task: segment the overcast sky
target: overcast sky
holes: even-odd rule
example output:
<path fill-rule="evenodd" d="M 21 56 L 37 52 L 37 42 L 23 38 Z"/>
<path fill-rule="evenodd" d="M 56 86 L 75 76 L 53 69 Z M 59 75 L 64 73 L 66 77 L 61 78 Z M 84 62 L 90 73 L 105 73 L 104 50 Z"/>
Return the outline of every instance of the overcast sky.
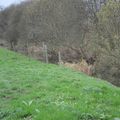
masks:
<path fill-rule="evenodd" d="M 0 6 L 4 7 L 8 7 L 9 5 L 18 3 L 24 0 L 0 0 Z"/>

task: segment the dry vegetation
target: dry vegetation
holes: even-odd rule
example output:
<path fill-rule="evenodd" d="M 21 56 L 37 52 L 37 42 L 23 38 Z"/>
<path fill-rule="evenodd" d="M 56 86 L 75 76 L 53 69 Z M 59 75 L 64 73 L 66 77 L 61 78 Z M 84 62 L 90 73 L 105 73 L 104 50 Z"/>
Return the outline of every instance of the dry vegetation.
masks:
<path fill-rule="evenodd" d="M 79 63 L 67 63 L 67 62 L 62 64 L 65 65 L 63 66 L 70 68 L 71 68 L 78 71 L 82 72 L 90 76 L 94 75 L 95 70 L 93 69 L 95 69 L 94 66 L 95 65 L 90 65 L 84 60 L 83 60 Z"/>

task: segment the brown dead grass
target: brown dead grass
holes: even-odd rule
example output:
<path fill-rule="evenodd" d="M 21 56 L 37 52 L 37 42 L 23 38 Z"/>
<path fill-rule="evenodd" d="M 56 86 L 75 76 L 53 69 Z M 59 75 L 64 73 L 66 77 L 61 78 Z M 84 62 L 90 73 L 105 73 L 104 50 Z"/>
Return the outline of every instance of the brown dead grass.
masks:
<path fill-rule="evenodd" d="M 86 61 L 84 60 L 83 60 L 79 63 L 69 63 L 67 62 L 63 63 L 64 66 L 70 68 L 71 68 L 78 71 L 82 72 L 88 75 L 92 76 L 94 72 L 94 65 L 88 65 Z"/>

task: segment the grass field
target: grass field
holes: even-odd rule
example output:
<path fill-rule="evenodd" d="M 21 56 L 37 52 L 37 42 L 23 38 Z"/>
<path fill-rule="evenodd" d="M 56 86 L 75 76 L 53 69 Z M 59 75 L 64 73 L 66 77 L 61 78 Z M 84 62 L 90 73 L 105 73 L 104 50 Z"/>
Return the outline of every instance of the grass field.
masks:
<path fill-rule="evenodd" d="M 86 76 L 85 74 L 73 71 L 64 67 L 50 64 L 45 64 L 38 61 L 33 60 L 19 54 L 12 52 L 6 50 L 1 48 L 0 51 L 0 120 L 113 120 L 116 118 L 120 118 L 120 89 L 102 80 Z"/>

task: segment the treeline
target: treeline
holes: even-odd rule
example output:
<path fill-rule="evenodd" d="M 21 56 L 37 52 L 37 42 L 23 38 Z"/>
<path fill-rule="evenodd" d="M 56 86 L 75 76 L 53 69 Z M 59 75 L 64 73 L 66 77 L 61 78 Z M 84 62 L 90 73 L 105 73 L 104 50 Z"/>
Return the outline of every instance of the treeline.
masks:
<path fill-rule="evenodd" d="M 0 38 L 6 40 L 12 50 L 21 50 L 28 54 L 28 48 L 33 45 L 38 46 L 42 44 L 43 42 L 49 45 L 49 49 L 56 51 L 65 49 L 70 49 L 78 54 L 77 55 L 76 59 L 80 60 L 80 58 L 86 60 L 90 64 L 95 64 L 95 76 L 106 79 L 115 84 L 120 86 L 120 2 L 116 0 L 39 0 L 35 1 L 33 0 L 29 0 L 18 5 L 13 5 L 7 8 L 0 11 Z M 67 51 L 66 54 L 67 57 Z"/>

